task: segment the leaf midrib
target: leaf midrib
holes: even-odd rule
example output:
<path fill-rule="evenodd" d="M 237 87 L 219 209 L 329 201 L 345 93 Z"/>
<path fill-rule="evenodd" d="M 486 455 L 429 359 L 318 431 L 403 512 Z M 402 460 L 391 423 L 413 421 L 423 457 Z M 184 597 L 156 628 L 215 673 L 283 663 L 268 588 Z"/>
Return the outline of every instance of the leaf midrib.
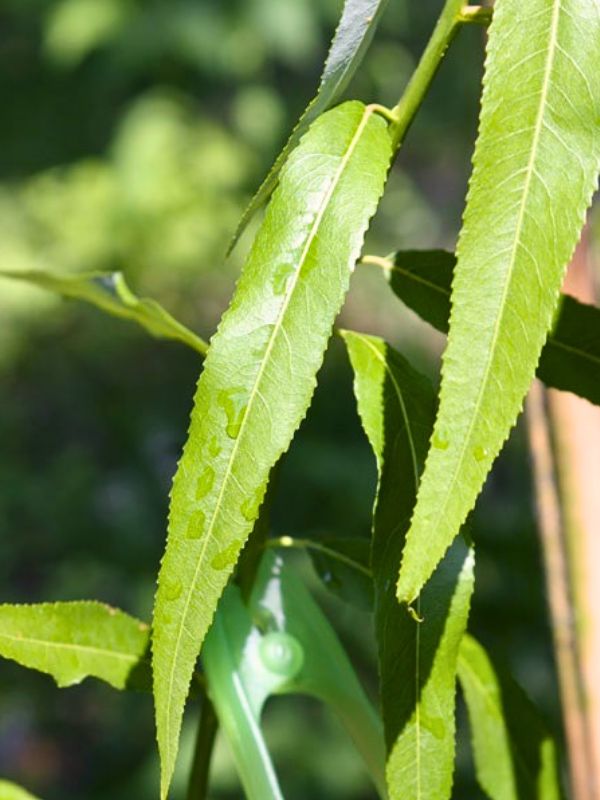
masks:
<path fill-rule="evenodd" d="M 512 279 L 518 247 L 520 243 L 527 202 L 532 178 L 535 172 L 535 163 L 537 159 L 539 141 L 542 129 L 550 80 L 557 44 L 558 23 L 561 7 L 561 0 L 554 0 L 552 10 L 552 18 L 547 58 L 544 70 L 544 78 L 540 95 L 540 101 L 535 124 L 531 151 L 526 170 L 526 175 L 509 265 L 501 297 L 500 310 L 493 331 L 491 345 L 473 410 L 469 424 L 451 481 L 445 493 L 443 504 L 437 514 L 435 526 L 444 515 L 455 485 L 472 435 L 475 422 L 478 417 L 483 395 L 488 383 L 489 374 L 496 351 L 500 327 L 505 314 L 507 296 Z M 434 523 L 430 523 L 429 527 L 434 527 Z"/>
<path fill-rule="evenodd" d="M 118 659 L 137 662 L 140 657 L 120 650 L 110 650 L 89 645 L 85 645 L 47 640 L 32 637 L 8 634 L 4 632 L 0 632 L 0 638 L 6 639 L 12 642 L 17 642 L 21 644 L 25 644 L 86 652 L 86 653 L 113 657 Z"/>
<path fill-rule="evenodd" d="M 422 800 L 421 736 L 420 691 L 421 686 L 420 663 L 420 623 L 416 622 L 415 639 L 415 741 L 417 784 L 417 799 Z M 365 339 L 366 344 L 372 351 L 376 358 L 380 360 L 393 385 L 404 422 L 410 448 L 415 484 L 415 491 L 418 491 L 419 473 L 415 446 L 411 427 L 402 392 L 395 377 L 386 360 L 369 339 Z M 419 595 L 416 604 L 417 615 L 420 616 L 421 604 Z"/>
<path fill-rule="evenodd" d="M 259 394 L 259 386 L 275 342 L 304 265 L 332 196 L 359 141 L 363 131 L 373 111 L 371 107 L 366 107 L 347 150 L 342 159 L 313 223 L 292 282 L 269 337 L 264 356 L 249 397 L 247 408 L 241 423 L 240 429 L 230 456 L 215 507 L 196 566 L 181 618 L 173 651 L 166 710 L 167 763 L 170 763 L 170 723 L 174 676 L 181 638 L 195 586 L 216 521 L 220 514 L 223 497 L 230 478 L 237 454 L 254 401 Z"/>

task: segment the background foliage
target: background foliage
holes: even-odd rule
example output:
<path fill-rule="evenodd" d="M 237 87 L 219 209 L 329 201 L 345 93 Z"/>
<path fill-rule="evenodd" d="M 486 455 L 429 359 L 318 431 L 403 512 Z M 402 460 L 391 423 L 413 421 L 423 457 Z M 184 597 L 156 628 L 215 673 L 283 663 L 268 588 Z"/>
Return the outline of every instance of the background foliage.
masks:
<path fill-rule="evenodd" d="M 228 299 L 252 231 L 227 263 L 225 248 L 246 203 L 313 91 L 339 7 L 335 0 L 173 0 L 169 4 L 155 0 L 4 0 L 0 6 L 0 102 L 4 111 L 0 142 L 0 267 L 69 271 L 122 270 L 136 293 L 151 295 L 203 336 L 210 335 Z M 146 620 L 150 617 L 155 572 L 164 543 L 168 489 L 187 426 L 199 358 L 176 343 L 154 342 L 127 324 L 108 321 L 93 310 L 5 280 L 0 285 L 0 576 L 3 602 L 99 598 Z M 92 681 L 58 695 L 49 679 L 2 661 L 0 668 L 0 775 L 21 782 L 46 799 L 140 797 L 157 785 L 151 697 L 115 693 Z M 509 658 L 513 672 L 553 721 L 555 684 L 523 442 L 518 428 L 490 478 L 473 523 L 479 546 L 472 630 L 494 653 Z M 404 146 L 366 249 L 382 254 L 400 247 L 455 246 L 475 131 L 482 51 L 480 29 L 468 29 L 453 48 Z M 313 406 L 284 465 L 274 515 L 274 534 L 368 536 L 376 468 L 357 416 L 342 343 L 332 343 Z M 279 699 L 267 711 L 267 731 L 288 797 L 368 798 L 371 791 L 342 732 L 311 701 Z M 439 3 L 395 1 L 388 9 L 363 71 L 350 88 L 353 96 L 393 103 L 434 21 Z M 355 278 L 342 323 L 382 335 L 412 354 L 421 367 L 435 377 L 441 339 L 392 297 L 379 271 L 365 266 Z M 322 603 L 334 612 L 340 631 L 369 687 L 375 685 L 374 648 L 362 631 L 371 624 L 367 615 L 321 592 Z M 215 798 L 240 797 L 227 751 L 219 748 L 215 765 Z M 462 719 L 456 796 L 480 797 L 464 780 L 466 728 Z M 308 562 L 297 562 L 307 581 L 314 581 Z M 184 731 L 184 747 L 190 747 L 192 726 Z"/>

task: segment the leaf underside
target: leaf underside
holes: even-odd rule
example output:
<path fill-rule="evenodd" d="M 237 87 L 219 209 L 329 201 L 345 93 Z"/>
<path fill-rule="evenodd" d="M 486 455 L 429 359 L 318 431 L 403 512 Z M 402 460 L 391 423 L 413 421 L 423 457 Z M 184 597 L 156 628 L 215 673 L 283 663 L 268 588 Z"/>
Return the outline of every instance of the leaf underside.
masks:
<path fill-rule="evenodd" d="M 149 641 L 149 629 L 147 625 L 112 607 L 94 601 L 76 601 L 27 605 L 0 604 L 0 656 L 13 660 L 22 665 L 51 675 L 60 688 L 80 683 L 85 677 L 95 677 L 118 689 L 125 688 L 146 652 Z"/>
<path fill-rule="evenodd" d="M 568 295 L 562 293 L 552 329 L 543 348 L 537 370 L 537 376 L 549 387 L 572 392 L 600 406 L 600 308 L 583 303 Z M 441 250 L 426 251 L 405 251 L 396 253 L 388 258 L 376 260 L 383 268 L 392 290 L 403 302 L 425 320 L 443 333 L 447 333 L 450 310 L 451 283 L 456 260 L 454 254 Z"/>
<path fill-rule="evenodd" d="M 556 745 L 544 724 L 536 708 L 523 691 L 505 671 L 495 667 L 483 647 L 470 636 L 465 636 L 461 644 L 458 663 L 458 674 L 465 698 L 469 715 L 476 772 L 479 783 L 491 800 L 558 800 L 562 795 L 558 773 L 558 759 Z"/>
<path fill-rule="evenodd" d="M 188 439 L 173 483 L 167 547 L 161 567 L 154 614 L 153 666 L 157 731 L 162 768 L 162 797 L 166 796 L 175 761 L 183 710 L 194 664 L 219 599 L 259 511 L 270 470 L 288 446 L 307 409 L 334 320 L 340 308 L 369 222 L 382 192 L 391 156 L 391 143 L 384 120 L 359 103 L 351 101 L 319 117 L 287 162 L 229 307 L 212 342 L 198 386 Z"/>
<path fill-rule="evenodd" d="M 596 183 L 600 161 L 600 83 L 597 79 L 597 44 L 600 39 L 600 5 L 588 0 L 496 0 L 489 36 L 479 133 L 464 221 L 457 248 L 448 343 L 444 356 L 439 411 L 400 570 L 397 595 L 401 601 L 412 602 L 447 549 L 474 504 L 488 472 L 516 420 L 532 378 L 556 308 L 564 271 L 576 245 Z"/>
<path fill-rule="evenodd" d="M 375 584 L 375 626 L 378 645 L 381 699 L 388 752 L 387 775 L 389 798 L 393 800 L 447 800 L 451 793 L 454 756 L 456 659 L 466 625 L 473 586 L 473 554 L 461 539 L 457 540 L 418 599 L 415 610 L 424 620 L 417 623 L 398 602 L 395 593 L 395 578 L 434 419 L 435 397 L 432 386 L 398 353 L 377 337 L 343 331 L 355 376 L 354 383 L 360 417 L 376 457 L 379 475 L 373 530 L 372 567 Z"/>
<path fill-rule="evenodd" d="M 277 185 L 281 170 L 287 159 L 313 121 L 339 99 L 360 64 L 371 41 L 388 0 L 345 0 L 341 17 L 329 50 L 317 92 L 303 113 L 282 150 L 242 216 L 228 250 L 232 250 L 255 213 L 268 199 Z"/>
<path fill-rule="evenodd" d="M 203 355 L 207 352 L 207 345 L 204 341 L 174 318 L 154 300 L 136 297 L 128 287 L 122 274 L 118 272 L 63 273 L 29 269 L 27 270 L 0 270 L 0 277 L 18 280 L 56 293 L 65 297 L 85 301 L 105 312 L 122 319 L 133 321 L 155 337 L 180 341 Z"/>

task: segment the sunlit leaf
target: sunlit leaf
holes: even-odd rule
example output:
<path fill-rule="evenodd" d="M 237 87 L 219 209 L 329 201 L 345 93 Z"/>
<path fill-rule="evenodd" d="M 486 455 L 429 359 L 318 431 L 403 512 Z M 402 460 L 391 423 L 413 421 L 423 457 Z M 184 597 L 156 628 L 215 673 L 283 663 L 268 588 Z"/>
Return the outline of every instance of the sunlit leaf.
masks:
<path fill-rule="evenodd" d="M 51 675 L 60 688 L 79 683 L 88 676 L 98 678 L 118 689 L 125 688 L 144 656 L 149 642 L 149 629 L 147 625 L 121 611 L 100 603 L 88 601 L 45 603 L 30 605 L 0 605 L 0 656 L 13 660 L 22 665 Z"/>
<path fill-rule="evenodd" d="M 543 349 L 537 369 L 537 375 L 547 386 L 572 392 L 600 406 L 600 308 L 580 302 L 564 293 L 560 299 L 555 321 Z M 448 329 L 452 277 L 456 260 L 453 254 L 443 250 L 398 252 L 388 258 L 366 257 L 365 262 L 378 264 L 384 271 L 391 287 L 395 293 L 406 305 L 439 330 L 446 333 Z"/>
<path fill-rule="evenodd" d="M 155 608 L 153 654 L 157 728 L 162 767 L 162 797 L 166 796 L 176 757 L 181 720 L 193 667 L 214 611 L 260 508 L 270 470 L 288 446 L 307 409 L 334 319 L 344 298 L 365 231 L 382 191 L 391 155 L 391 142 L 384 120 L 360 103 L 351 101 L 319 117 L 287 163 L 229 307 L 213 339 L 198 386 L 188 440 L 173 485 L 167 548 L 161 567 Z"/>
<path fill-rule="evenodd" d="M 229 248 L 231 251 L 256 211 L 267 201 L 278 182 L 281 169 L 292 151 L 312 122 L 323 112 L 338 100 L 360 64 L 371 41 L 388 0 L 345 0 L 341 17 L 329 50 L 317 93 L 303 113 L 278 157 L 244 213 Z"/>
<path fill-rule="evenodd" d="M 85 301 L 114 316 L 135 322 L 154 336 L 179 341 L 187 345 L 204 355 L 208 345 L 199 337 L 176 320 L 155 301 L 136 297 L 128 287 L 122 274 L 117 272 L 62 273 L 39 270 L 10 270 L 0 269 L 0 278 L 9 278 L 25 282 L 54 292 L 66 297 Z"/>
<path fill-rule="evenodd" d="M 14 783 L 4 780 L 0 780 L 0 800 L 39 800 L 39 799 Z"/>
<path fill-rule="evenodd" d="M 596 184 L 600 162 L 600 83 L 597 78 L 600 19 L 597 3 L 586 0 L 497 0 L 490 29 L 479 132 L 463 228 L 458 242 L 448 343 L 444 358 L 438 416 L 399 575 L 398 596 L 402 601 L 412 602 L 447 549 L 474 504 L 490 468 L 516 420 L 532 378 L 556 308 L 564 272 L 576 244 Z"/>
<path fill-rule="evenodd" d="M 558 761 L 555 743 L 545 726 L 537 710 L 523 691 L 506 672 L 494 666 L 484 648 L 470 636 L 465 636 L 460 647 L 458 666 L 458 673 L 469 713 L 475 764 L 478 781 L 491 800 L 559 800 L 562 794 L 558 774 Z"/>
<path fill-rule="evenodd" d="M 389 797 L 393 800 L 447 800 L 451 793 L 454 756 L 456 662 L 458 650 L 466 625 L 473 586 L 473 554 L 461 539 L 457 540 L 416 602 L 414 611 L 423 619 L 419 623 L 399 605 L 395 593 L 395 578 L 434 419 L 435 397 L 432 386 L 402 356 L 377 337 L 343 331 L 355 376 L 354 387 L 361 419 L 377 460 L 379 479 L 374 513 L 372 567 L 375 584 L 375 621 L 378 644 L 381 694 L 386 737 L 389 753 L 387 772 Z"/>

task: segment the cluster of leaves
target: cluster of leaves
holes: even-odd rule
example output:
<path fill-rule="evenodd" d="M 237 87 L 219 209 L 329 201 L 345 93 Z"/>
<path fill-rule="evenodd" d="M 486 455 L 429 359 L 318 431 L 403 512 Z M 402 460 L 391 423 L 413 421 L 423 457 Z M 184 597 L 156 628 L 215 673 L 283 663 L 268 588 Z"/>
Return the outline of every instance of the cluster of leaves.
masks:
<path fill-rule="evenodd" d="M 371 579 L 387 757 L 387 793 L 392 800 L 450 797 L 454 759 L 456 678 L 460 680 L 469 711 L 476 768 L 481 787 L 491 798 L 560 797 L 555 745 L 526 697 L 466 632 L 474 575 L 474 549 L 465 524 L 490 468 L 517 417 L 535 372 L 549 385 L 573 391 L 597 404 L 600 373 L 600 311 L 560 296 L 561 279 L 578 239 L 600 168 L 599 89 L 593 78 L 600 21 L 597 8 L 583 0 L 497 0 L 489 35 L 480 126 L 468 199 L 456 257 L 445 253 L 399 253 L 386 259 L 364 258 L 385 267 L 393 290 L 423 317 L 448 334 L 438 408 L 432 386 L 381 338 L 341 330 L 354 372 L 358 411 L 380 472 L 368 562 L 357 564 L 355 555 L 316 543 L 318 554 L 343 563 Z M 104 310 L 139 323 L 155 335 L 174 338 L 206 355 L 195 398 L 189 434 L 173 485 L 167 544 L 159 575 L 151 637 L 153 683 L 163 799 L 167 796 L 176 760 L 183 713 L 201 647 L 244 546 L 257 526 L 269 478 L 310 405 L 318 370 L 394 156 L 410 121 L 402 111 L 351 101 L 328 110 L 360 60 L 384 2 L 347 0 L 319 91 L 241 224 L 273 192 L 232 301 L 208 347 L 155 304 L 134 298 L 120 278 L 95 274 L 74 279 L 31 272 L 17 276 L 93 303 Z M 53 675 L 61 686 L 94 674 L 119 689 L 148 678 L 148 627 L 119 612 L 90 602 L 1 608 L 0 654 Z M 435 35 L 450 38 L 462 20 L 460 2 L 448 0 Z M 419 88 L 418 69 L 411 86 Z"/>

